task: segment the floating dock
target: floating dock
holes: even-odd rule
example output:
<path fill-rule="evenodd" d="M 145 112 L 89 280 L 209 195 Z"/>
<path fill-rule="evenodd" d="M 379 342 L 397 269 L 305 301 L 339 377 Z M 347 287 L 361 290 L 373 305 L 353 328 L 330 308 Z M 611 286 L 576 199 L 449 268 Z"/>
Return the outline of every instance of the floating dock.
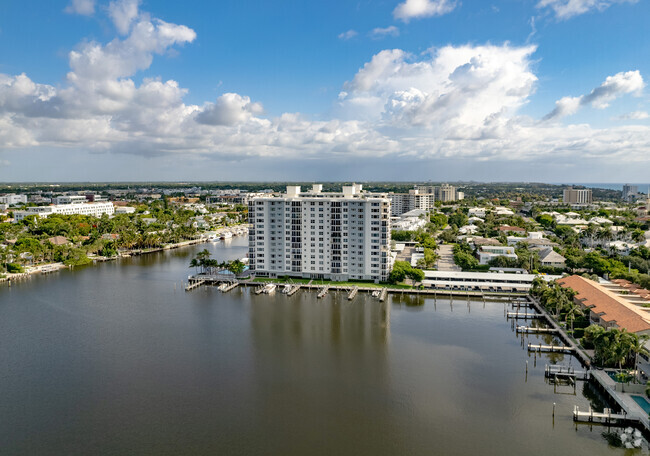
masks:
<path fill-rule="evenodd" d="M 299 284 L 295 285 L 293 285 L 291 289 L 286 293 L 287 296 L 291 296 L 297 292 L 301 287 L 301 285 Z"/>
<path fill-rule="evenodd" d="M 356 286 L 352 288 L 352 289 L 348 295 L 347 299 L 350 300 L 354 299 L 354 298 L 357 294 L 359 290 L 360 289 Z"/>
<path fill-rule="evenodd" d="M 185 291 L 190 291 L 201 286 L 201 285 L 205 283 L 205 280 L 197 280 L 189 283 L 188 284 L 185 288 Z"/>
<path fill-rule="evenodd" d="M 528 333 L 532 334 L 539 333 L 558 333 L 558 330 L 554 328 L 542 328 L 523 326 L 517 326 L 516 328 L 516 332 L 521 333 Z"/>
<path fill-rule="evenodd" d="M 569 353 L 573 353 L 575 349 L 569 346 L 550 345 L 534 344 L 528 343 L 528 351 L 537 352 L 550 352 Z"/>
<path fill-rule="evenodd" d="M 506 318 L 523 319 L 537 319 L 544 318 L 544 315 L 536 313 L 532 313 L 522 312 L 524 313 L 516 312 L 507 312 L 506 316 L 508 317 Z"/>
<path fill-rule="evenodd" d="M 590 376 L 590 372 L 587 370 L 576 370 L 572 366 L 554 365 L 545 365 L 545 377 L 557 379 L 562 378 L 571 378 L 577 380 L 589 380 Z"/>
<path fill-rule="evenodd" d="M 321 288 L 317 295 L 317 298 L 322 298 L 327 295 L 328 292 L 331 286 L 327 285 L 325 287 Z"/>
<path fill-rule="evenodd" d="M 230 291 L 238 287 L 239 283 L 237 282 L 235 282 L 222 289 L 222 292 L 225 293 Z"/>
<path fill-rule="evenodd" d="M 382 290 L 379 298 L 380 302 L 384 302 L 386 299 L 388 294 L 388 290 L 387 288 L 383 288 Z"/>
<path fill-rule="evenodd" d="M 578 406 L 574 406 L 573 416 L 573 420 L 577 422 L 591 422 L 609 424 L 620 424 L 639 421 L 637 419 L 630 416 L 626 413 L 612 413 L 611 409 L 605 408 L 603 412 L 595 412 L 591 408 L 586 412 L 581 412 Z"/>

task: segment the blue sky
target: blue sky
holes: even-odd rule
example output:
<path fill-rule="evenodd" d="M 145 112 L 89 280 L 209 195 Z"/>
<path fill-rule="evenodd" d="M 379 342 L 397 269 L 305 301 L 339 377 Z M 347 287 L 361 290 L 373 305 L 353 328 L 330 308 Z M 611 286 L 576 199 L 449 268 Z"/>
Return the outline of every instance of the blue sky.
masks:
<path fill-rule="evenodd" d="M 59 1 L 26 0 L 0 3 L 0 177 L 3 181 L 174 180 L 447 180 L 584 182 L 644 181 L 650 164 L 650 113 L 646 84 L 650 63 L 650 33 L 646 32 L 650 8 L 648 0 L 548 0 L 456 1 L 450 0 L 314 1 L 201 1 L 73 0 Z"/>

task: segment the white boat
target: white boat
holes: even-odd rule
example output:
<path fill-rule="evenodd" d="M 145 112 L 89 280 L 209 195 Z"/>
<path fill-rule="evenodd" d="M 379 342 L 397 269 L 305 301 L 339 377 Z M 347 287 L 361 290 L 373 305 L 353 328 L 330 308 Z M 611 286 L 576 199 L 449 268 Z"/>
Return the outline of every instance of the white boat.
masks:
<path fill-rule="evenodd" d="M 228 231 L 221 234 L 220 238 L 224 240 L 227 239 L 231 239 L 233 237 L 232 233 Z"/>
<path fill-rule="evenodd" d="M 372 297 L 374 298 L 378 298 L 380 296 L 380 292 L 377 290 L 376 290 L 372 292 Z"/>
<path fill-rule="evenodd" d="M 226 283 L 222 283 L 216 288 L 221 291 L 225 290 L 226 287 L 227 289 L 227 285 Z"/>
<path fill-rule="evenodd" d="M 274 292 L 276 288 L 276 285 L 271 283 L 265 285 L 263 292 L 267 294 L 270 294 Z"/>
<path fill-rule="evenodd" d="M 291 291 L 292 286 L 290 284 L 286 284 L 283 289 L 282 292 L 282 293 L 287 294 Z"/>

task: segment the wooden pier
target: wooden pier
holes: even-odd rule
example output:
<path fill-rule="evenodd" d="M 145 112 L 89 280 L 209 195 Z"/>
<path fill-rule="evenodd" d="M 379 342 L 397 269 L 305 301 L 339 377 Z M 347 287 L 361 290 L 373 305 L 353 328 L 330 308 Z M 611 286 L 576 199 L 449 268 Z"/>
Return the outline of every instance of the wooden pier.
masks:
<path fill-rule="evenodd" d="M 235 282 L 231 284 L 222 289 L 222 292 L 225 293 L 230 291 L 238 287 L 239 283 L 237 282 Z"/>
<path fill-rule="evenodd" d="M 379 298 L 380 302 L 384 302 L 386 299 L 388 294 L 388 290 L 387 288 L 383 288 L 382 290 Z"/>
<path fill-rule="evenodd" d="M 516 328 L 516 332 L 521 333 L 533 334 L 540 333 L 558 333 L 558 330 L 554 328 L 548 328 L 521 326 L 517 326 Z"/>
<path fill-rule="evenodd" d="M 571 378 L 575 380 L 589 380 L 590 376 L 590 372 L 587 370 L 576 370 L 572 366 L 554 365 L 545 365 L 545 377 L 549 378 L 553 378 L 557 380 L 563 378 Z"/>
<path fill-rule="evenodd" d="M 602 424 L 621 424 L 638 421 L 638 419 L 630 416 L 626 413 L 612 413 L 612 409 L 605 408 L 603 412 L 595 412 L 591 408 L 586 412 L 581 412 L 578 406 L 575 406 L 573 413 L 573 420 L 577 422 L 604 423 Z"/>
<path fill-rule="evenodd" d="M 574 353 L 574 347 L 566 346 L 546 345 L 538 344 L 534 344 L 528 343 L 528 351 L 537 352 L 549 352 L 570 353 Z"/>
<path fill-rule="evenodd" d="M 330 287 L 331 286 L 327 285 L 320 289 L 320 290 L 317 295 L 317 298 L 322 298 L 327 295 L 328 292 Z"/>
<path fill-rule="evenodd" d="M 189 282 L 185 288 L 185 291 L 190 291 L 201 286 L 201 285 L 205 283 L 205 280 L 197 280 L 195 281 Z"/>
<path fill-rule="evenodd" d="M 301 285 L 299 284 L 295 285 L 293 285 L 291 289 L 286 293 L 287 296 L 291 296 L 297 292 L 301 287 Z"/>
<path fill-rule="evenodd" d="M 506 316 L 508 317 L 506 318 L 521 319 L 537 319 L 544 318 L 544 315 L 536 313 L 532 313 L 522 312 L 524 313 L 516 312 L 507 312 Z"/>
<path fill-rule="evenodd" d="M 356 286 L 352 288 L 352 289 L 348 295 L 347 299 L 350 300 L 354 299 L 354 298 L 357 294 L 359 290 L 359 287 Z"/>
<path fill-rule="evenodd" d="M 255 288 L 255 294 L 258 295 L 264 292 L 265 286 L 267 285 L 263 284 Z"/>

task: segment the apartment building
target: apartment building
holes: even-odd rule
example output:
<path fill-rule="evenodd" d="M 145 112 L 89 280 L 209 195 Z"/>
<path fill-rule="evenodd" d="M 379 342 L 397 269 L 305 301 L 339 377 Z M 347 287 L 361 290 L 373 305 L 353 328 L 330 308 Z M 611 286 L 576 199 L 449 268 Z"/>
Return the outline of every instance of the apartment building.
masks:
<path fill-rule="evenodd" d="M 443 202 L 451 202 L 464 199 L 464 195 L 462 192 L 458 192 L 457 188 L 453 186 L 446 184 L 442 185 L 434 189 L 436 200 Z"/>
<path fill-rule="evenodd" d="M 114 212 L 114 208 L 113 203 L 109 202 L 83 203 L 74 202 L 74 203 L 59 204 L 47 206 L 30 207 L 25 210 L 14 212 L 14 220 L 17 222 L 22 220 L 26 217 L 32 215 L 37 215 L 40 217 L 46 217 L 52 214 L 75 215 L 85 215 L 99 217 L 105 213 L 111 216 Z"/>
<path fill-rule="evenodd" d="M 433 193 L 421 193 L 419 188 L 409 190 L 409 193 L 392 193 L 388 194 L 391 204 L 391 215 L 394 217 L 398 217 L 410 211 L 417 210 L 429 211 L 434 208 L 435 196 Z"/>
<path fill-rule="evenodd" d="M 563 190 L 563 202 L 569 204 L 592 204 L 592 189 L 575 189 L 570 187 Z"/>
<path fill-rule="evenodd" d="M 0 196 L 0 204 L 5 204 L 9 206 L 20 204 L 27 204 L 27 195 L 7 194 L 4 195 Z"/>
<path fill-rule="evenodd" d="M 285 194 L 276 197 L 268 195 L 251 199 L 249 203 L 249 219 L 251 223 L 249 234 L 249 265 L 258 277 L 280 277 L 285 276 L 342 281 L 353 279 L 360 280 L 386 281 L 392 266 L 390 250 L 390 199 L 384 194 L 364 193 L 360 184 L 342 187 L 342 192 L 322 192 L 322 185 L 314 185 L 310 191 L 302 192 L 300 186 L 288 186 Z"/>

